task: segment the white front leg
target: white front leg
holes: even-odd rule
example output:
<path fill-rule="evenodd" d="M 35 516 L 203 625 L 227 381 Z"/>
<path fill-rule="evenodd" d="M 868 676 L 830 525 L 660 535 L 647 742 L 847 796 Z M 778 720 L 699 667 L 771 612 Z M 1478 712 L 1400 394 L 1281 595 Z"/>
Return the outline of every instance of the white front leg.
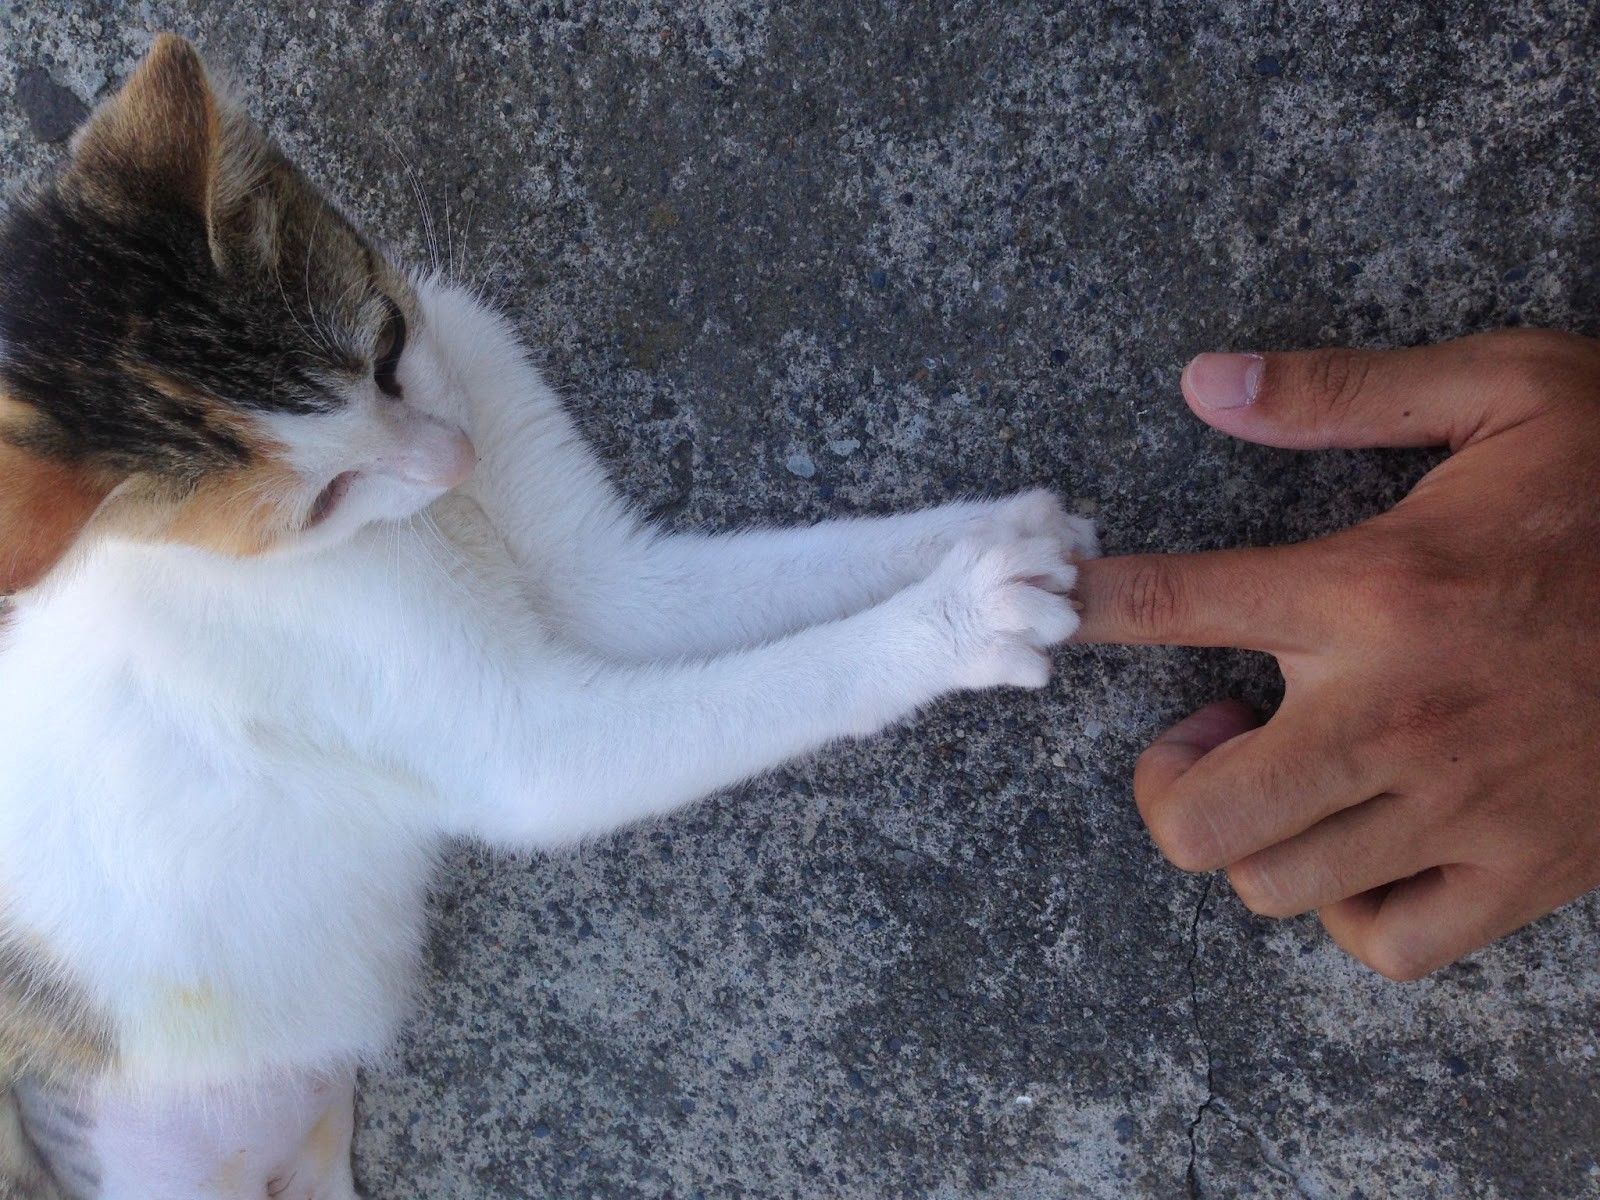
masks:
<path fill-rule="evenodd" d="M 451 359 L 457 406 L 434 414 L 466 425 L 481 457 L 477 472 L 461 491 L 484 511 L 541 601 L 542 615 L 570 641 L 614 660 L 632 662 L 702 657 L 763 644 L 806 627 L 858 613 L 924 576 L 961 540 L 1001 543 L 1031 537 L 1054 539 L 1068 557 L 1090 557 L 1097 551 L 1091 522 L 1069 515 L 1051 493 L 1039 489 L 1001 500 L 959 502 L 905 515 L 832 521 L 813 526 L 713 535 L 665 534 L 643 523 L 615 488 L 562 405 L 530 364 L 508 324 L 459 290 L 431 281 L 419 285 L 441 353 Z"/>
<path fill-rule="evenodd" d="M 1082 559 L 1098 552 L 1091 522 L 1067 514 L 1055 496 L 1041 489 L 998 501 L 959 502 L 905 515 L 829 521 L 813 526 L 716 535 L 665 535 L 641 529 L 611 542 L 575 543 L 559 562 L 545 546 L 546 564 L 539 577 L 553 620 L 571 640 L 623 661 L 701 657 L 759 645 L 815 624 L 837 620 L 864 610 L 927 575 L 961 541 L 996 545 L 1032 537 L 1052 539 L 1064 557 Z"/>
<path fill-rule="evenodd" d="M 454 781 L 461 807 L 454 830 L 509 844 L 559 844 L 659 814 L 843 737 L 873 734 L 944 693 L 1002 685 L 1042 687 L 1050 675 L 1045 647 L 1064 640 L 1077 628 L 1077 615 L 1066 596 L 1077 574 L 1054 539 L 1030 539 L 997 546 L 963 545 L 950 552 L 929 577 L 865 612 L 800 632 L 766 646 L 702 662 L 628 667 L 596 661 L 570 680 L 544 679 L 551 700 L 492 732 L 501 762 L 481 762 L 471 779 Z"/>

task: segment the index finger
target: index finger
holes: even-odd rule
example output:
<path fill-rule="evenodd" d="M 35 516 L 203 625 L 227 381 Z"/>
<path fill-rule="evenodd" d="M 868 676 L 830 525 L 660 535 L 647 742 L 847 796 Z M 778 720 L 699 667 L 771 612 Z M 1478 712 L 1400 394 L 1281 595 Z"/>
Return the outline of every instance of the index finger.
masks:
<path fill-rule="evenodd" d="M 1084 608 L 1076 642 L 1236 647 L 1278 653 L 1305 651 L 1319 645 L 1325 623 L 1314 583 L 1326 570 L 1305 544 L 1281 547 L 1167 555 L 1145 554 L 1089 560 L 1080 564 L 1076 589 Z"/>

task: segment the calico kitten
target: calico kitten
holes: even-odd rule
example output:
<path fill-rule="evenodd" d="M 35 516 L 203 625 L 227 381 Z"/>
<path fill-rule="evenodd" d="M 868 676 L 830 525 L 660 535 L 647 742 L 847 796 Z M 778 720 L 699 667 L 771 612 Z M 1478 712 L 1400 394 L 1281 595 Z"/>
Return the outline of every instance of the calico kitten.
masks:
<path fill-rule="evenodd" d="M 1044 492 L 899 516 L 711 537 L 651 529 L 621 499 L 502 319 L 451 285 L 396 270 L 211 83 L 189 44 L 163 36 L 121 92 L 91 116 L 58 175 L 16 203 L 0 232 L 0 591 L 13 597 L 0 655 L 0 1109 L 1 1196 L 155 1200 L 226 1197 L 349 1198 L 353 1071 L 384 1052 L 404 1016 L 423 931 L 425 890 L 441 843 L 460 836 L 511 847 L 558 846 L 669 810 L 839 737 L 870 735 L 950 690 L 1046 683 L 1049 647 L 1073 633 L 1073 558 L 1094 552 L 1093 532 Z"/>

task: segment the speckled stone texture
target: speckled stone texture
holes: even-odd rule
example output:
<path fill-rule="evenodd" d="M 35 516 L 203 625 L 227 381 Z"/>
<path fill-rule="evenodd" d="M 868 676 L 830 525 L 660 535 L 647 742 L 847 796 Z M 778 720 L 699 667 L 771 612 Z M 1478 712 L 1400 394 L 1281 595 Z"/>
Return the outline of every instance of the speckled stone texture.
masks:
<path fill-rule="evenodd" d="M 1315 536 L 1380 511 L 1429 461 L 1415 454 L 1289 455 L 1234 443 L 1197 425 L 1176 397 L 1179 366 L 1201 348 L 1408 343 L 1516 322 L 1600 327 L 1598 22 L 1589 3 L 1071 3 L 588 3 L 329 6 L 281 3 L 36 4 L 0 8 L 0 158 L 9 190 L 54 159 L 71 124 L 131 67 L 155 29 L 193 35 L 312 176 L 415 261 L 434 251 L 512 311 L 631 495 L 677 526 L 808 520 L 1048 483 L 1101 517 L 1111 551 L 1201 548 Z M 1224 693 L 1270 703 L 1277 681 L 1269 660 L 1230 653 L 1069 650 L 1048 693 L 960 698 L 886 737 L 787 768 L 659 824 L 555 856 L 507 860 L 464 847 L 441 880 L 419 1015 L 392 1068 L 364 1078 L 358 1175 L 373 1200 L 475 1197 L 713 1198 L 1548 1197 L 1600 1197 L 1600 903 L 1585 901 L 1421 985 L 1392 986 L 1346 961 L 1310 922 L 1253 919 L 1225 886 L 1169 869 L 1142 834 L 1127 784 L 1136 752 L 1165 722 Z"/>

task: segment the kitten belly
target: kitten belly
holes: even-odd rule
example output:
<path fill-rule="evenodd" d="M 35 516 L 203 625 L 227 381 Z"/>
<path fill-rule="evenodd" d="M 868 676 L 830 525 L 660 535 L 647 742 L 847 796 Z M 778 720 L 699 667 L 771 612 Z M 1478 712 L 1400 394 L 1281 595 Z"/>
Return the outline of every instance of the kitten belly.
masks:
<path fill-rule="evenodd" d="M 0 750 L 0 947 L 22 945 L 50 969 L 25 973 L 15 992 L 34 977 L 58 978 L 74 1009 L 93 1014 L 107 1069 L 129 1087 L 172 1088 L 229 1082 L 276 1070 L 305 1070 L 372 1058 L 383 1053 L 404 1018 L 425 932 L 425 893 L 434 862 L 433 842 L 391 816 L 389 781 L 345 768 L 346 780 L 327 771 L 288 773 L 282 761 L 254 764 L 262 778 L 249 785 L 207 777 L 199 766 L 159 773 L 149 764 L 163 747 L 103 739 L 102 760 L 116 760 L 121 779 L 148 783 L 111 797 L 89 794 L 64 769 L 44 776 L 41 788 L 8 787 L 5 749 Z M 0 955 L 0 1001 L 5 1000 L 9 963 Z"/>
<path fill-rule="evenodd" d="M 331 1073 L 276 1074 L 206 1089 L 128 1092 L 103 1084 L 81 1093 L 54 1090 L 25 1081 L 16 1090 L 25 1129 L 68 1200 L 355 1200 L 350 1163 L 355 1071 L 350 1069 Z"/>
<path fill-rule="evenodd" d="M 97 938 L 81 923 L 56 944 L 71 943 L 71 954 L 61 952 L 88 1007 L 103 1018 L 108 1051 L 105 1074 L 125 1087 L 154 1090 L 226 1085 L 270 1071 L 310 1071 L 337 1063 L 367 1061 L 384 1054 L 407 1014 L 423 933 L 422 872 L 410 880 L 387 879 L 362 891 L 363 880 L 345 880 L 314 895 L 328 916 L 313 922 L 300 906 L 306 898 L 260 888 L 253 915 L 241 904 L 218 904 L 216 914 L 201 913 L 191 903 L 171 903 L 164 913 L 129 907 L 107 914 L 108 935 Z"/>

